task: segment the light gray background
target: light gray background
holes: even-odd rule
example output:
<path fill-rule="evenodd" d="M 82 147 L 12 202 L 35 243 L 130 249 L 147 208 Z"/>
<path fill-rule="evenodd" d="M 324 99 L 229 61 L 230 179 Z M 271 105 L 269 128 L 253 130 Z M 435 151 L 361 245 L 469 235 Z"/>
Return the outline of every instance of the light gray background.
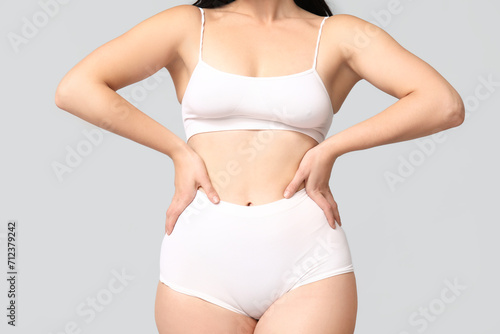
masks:
<path fill-rule="evenodd" d="M 0 245 L 1 277 L 5 277 L 6 248 L 5 237 L 7 220 L 16 219 L 19 223 L 18 267 L 19 271 L 18 326 L 15 330 L 6 325 L 6 280 L 0 279 L 1 333 L 64 333 L 65 326 L 75 322 L 83 333 L 157 333 L 154 318 L 154 301 L 159 272 L 160 247 L 164 232 L 165 213 L 173 194 L 174 169 L 170 157 L 105 131 L 101 142 L 91 146 L 92 151 L 74 169 L 59 180 L 52 166 L 56 161 L 64 164 L 68 150 L 82 147 L 87 140 L 83 132 L 98 128 L 57 108 L 54 103 L 55 88 L 64 74 L 92 50 L 123 33 L 141 21 L 171 6 L 192 2 L 172 1 L 89 1 L 66 1 L 38 32 L 16 51 L 8 40 L 8 33 L 20 34 L 24 16 L 30 21 L 43 10 L 37 1 L 1 2 L 0 7 L 2 61 L 1 66 L 2 109 L 0 123 L 1 140 Z M 462 126 L 444 132 L 429 155 L 414 140 L 346 154 L 337 161 L 332 174 L 331 187 L 338 204 L 350 244 L 358 282 L 359 309 L 356 333 L 410 334 L 417 333 L 500 333 L 498 301 L 500 297 L 498 259 L 500 165 L 498 160 L 500 87 L 485 88 L 481 80 L 490 76 L 496 82 L 500 81 L 498 32 L 500 5 L 496 1 L 401 0 L 398 13 L 391 14 L 391 22 L 382 22 L 377 14 L 391 6 L 387 0 L 338 1 L 330 2 L 335 13 L 349 13 L 381 26 L 406 48 L 433 66 L 458 90 L 466 102 L 468 117 Z M 141 82 L 118 91 L 143 111 L 185 139 L 180 110 L 168 72 L 164 68 L 158 88 L 150 90 Z M 397 100 L 363 81 L 357 84 L 334 120 L 329 136 L 381 111 Z M 391 189 L 385 178 L 387 172 L 397 173 L 401 159 L 418 162 L 411 175 Z M 111 297 L 91 321 L 77 309 L 96 296 Z M 108 286 L 116 273 L 123 270 L 131 277 L 121 291 L 112 293 Z M 448 287 L 446 281 L 459 283 L 463 288 L 444 301 L 441 292 Z M 431 308 L 432 322 L 417 314 L 421 308 Z"/>

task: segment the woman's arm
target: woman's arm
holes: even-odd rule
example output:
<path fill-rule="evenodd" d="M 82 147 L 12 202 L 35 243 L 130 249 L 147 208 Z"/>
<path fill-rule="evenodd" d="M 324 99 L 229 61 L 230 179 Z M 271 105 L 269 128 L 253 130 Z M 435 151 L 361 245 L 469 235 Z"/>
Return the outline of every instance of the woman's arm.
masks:
<path fill-rule="evenodd" d="M 336 28 L 337 35 L 340 40 L 338 47 L 347 65 L 360 79 L 364 79 L 383 91 L 399 99 L 396 103 L 374 116 L 330 137 L 322 143 L 333 160 L 345 153 L 381 145 L 409 140 L 428 135 L 462 124 L 465 114 L 464 104 L 459 94 L 439 73 L 428 64 L 402 47 L 387 33 L 375 25 L 354 16 L 343 14 L 335 17 L 335 23 L 343 29 Z"/>
<path fill-rule="evenodd" d="M 336 52 L 343 55 L 345 65 L 350 69 L 357 81 L 364 79 L 383 91 L 399 99 L 396 103 L 374 116 L 332 136 L 306 152 L 294 177 L 285 190 L 284 197 L 288 198 L 294 194 L 301 183 L 306 180 L 306 192 L 322 209 L 330 225 L 335 229 L 335 222 L 341 225 L 339 210 L 329 187 L 329 181 L 334 162 L 341 155 L 351 151 L 366 149 L 376 146 L 408 140 L 432 134 L 462 124 L 465 115 L 464 104 L 456 90 L 432 67 L 402 47 L 387 33 L 371 23 L 350 15 L 337 14 L 325 28 L 335 31 L 328 35 L 335 36 Z"/>
<path fill-rule="evenodd" d="M 101 46 L 86 57 L 65 75 L 57 88 L 55 102 L 58 107 L 97 126 L 151 148 L 167 155 L 173 160 L 175 171 L 175 193 L 166 214 L 165 232 L 170 234 L 180 214 L 193 199 L 198 188 L 202 187 L 213 203 L 219 203 L 218 195 L 211 182 L 203 160 L 180 138 L 163 126 L 139 110 L 119 95 L 116 90 L 149 77 L 161 69 L 179 60 L 178 54 L 182 43 L 186 39 L 184 26 L 196 18 L 199 23 L 199 9 L 191 5 L 179 5 L 166 10 L 140 23 L 124 34 Z"/>
<path fill-rule="evenodd" d="M 172 158 L 189 150 L 186 143 L 166 128 L 139 110 L 118 94 L 116 90 L 147 78 L 176 60 L 179 47 L 185 38 L 184 33 L 185 29 L 179 29 L 194 17 L 191 11 L 196 7 L 185 5 L 181 5 L 166 10 L 143 21 L 122 35 L 102 45 L 83 59 L 63 77 L 56 90 L 55 102 L 58 107 L 97 126 L 161 152 Z"/>

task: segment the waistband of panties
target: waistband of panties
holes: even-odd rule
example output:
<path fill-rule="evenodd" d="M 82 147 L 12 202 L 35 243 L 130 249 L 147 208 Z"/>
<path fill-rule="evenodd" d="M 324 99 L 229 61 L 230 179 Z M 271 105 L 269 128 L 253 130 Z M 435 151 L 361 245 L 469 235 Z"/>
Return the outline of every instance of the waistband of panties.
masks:
<path fill-rule="evenodd" d="M 198 189 L 196 197 L 200 198 L 209 203 L 209 205 L 216 207 L 224 212 L 246 217 L 264 216 L 284 211 L 297 205 L 308 197 L 305 188 L 302 189 L 294 193 L 292 197 L 288 198 L 284 198 L 271 202 L 259 205 L 247 206 L 237 204 L 221 200 L 216 204 L 212 203 L 204 192 Z"/>

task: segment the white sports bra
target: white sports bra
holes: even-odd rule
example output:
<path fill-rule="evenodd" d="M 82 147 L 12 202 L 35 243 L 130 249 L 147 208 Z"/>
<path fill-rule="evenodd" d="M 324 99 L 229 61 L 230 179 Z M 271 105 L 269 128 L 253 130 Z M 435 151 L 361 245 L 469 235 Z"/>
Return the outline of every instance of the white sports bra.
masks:
<path fill-rule="evenodd" d="M 302 72 L 288 75 L 269 77 L 253 77 L 229 73 L 217 69 L 209 65 L 202 60 L 202 47 L 204 23 L 204 10 L 199 7 L 202 16 L 199 55 L 199 59 L 188 83 L 181 104 L 182 116 L 187 139 L 198 133 L 229 130 L 256 129 L 266 129 L 289 130 L 303 133 L 313 138 L 319 143 L 324 140 L 332 122 L 333 116 L 333 110 L 330 98 L 325 86 L 316 69 L 316 61 L 322 28 L 327 16 L 322 20 L 319 30 L 314 60 L 312 68 Z"/>

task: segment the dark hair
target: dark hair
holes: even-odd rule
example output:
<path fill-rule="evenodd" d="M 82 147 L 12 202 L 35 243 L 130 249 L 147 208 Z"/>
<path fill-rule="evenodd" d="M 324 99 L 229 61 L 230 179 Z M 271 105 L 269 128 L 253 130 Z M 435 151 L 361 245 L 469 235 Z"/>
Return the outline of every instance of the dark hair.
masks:
<path fill-rule="evenodd" d="M 332 16 L 332 12 L 327 4 L 324 0 L 294 0 L 295 4 L 305 10 L 314 14 L 321 16 Z M 236 0 L 198 0 L 192 5 L 204 8 L 216 8 L 230 3 Z"/>

